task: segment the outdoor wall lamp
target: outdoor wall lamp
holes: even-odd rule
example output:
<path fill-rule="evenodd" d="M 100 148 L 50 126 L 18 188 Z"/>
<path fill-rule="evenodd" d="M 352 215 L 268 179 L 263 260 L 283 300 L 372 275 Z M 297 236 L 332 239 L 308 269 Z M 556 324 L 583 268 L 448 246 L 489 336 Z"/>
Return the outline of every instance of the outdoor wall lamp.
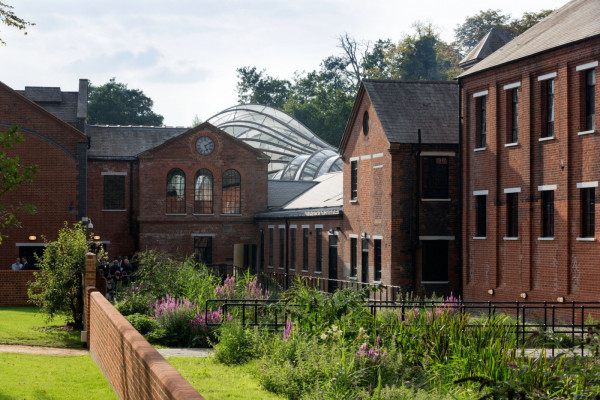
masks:
<path fill-rule="evenodd" d="M 557 302 L 562 303 L 564 303 L 566 300 L 564 296 L 559 297 L 557 298 Z"/>
<path fill-rule="evenodd" d="M 93 235 L 93 239 L 97 241 L 100 240 L 100 236 L 99 235 L 95 235 L 94 237 Z"/>
<path fill-rule="evenodd" d="M 526 292 L 522 292 L 520 295 L 521 298 L 525 299 L 527 298 L 527 294 Z"/>
<path fill-rule="evenodd" d="M 31 241 L 34 241 L 38 238 L 34 235 L 31 235 L 27 238 Z"/>
<path fill-rule="evenodd" d="M 87 217 L 82 217 L 82 222 L 90 222 L 87 224 L 87 228 L 89 229 L 93 229 L 94 226 L 93 225 L 91 218 Z"/>
<path fill-rule="evenodd" d="M 486 292 L 490 295 L 494 295 L 495 292 L 494 289 L 490 289 Z"/>

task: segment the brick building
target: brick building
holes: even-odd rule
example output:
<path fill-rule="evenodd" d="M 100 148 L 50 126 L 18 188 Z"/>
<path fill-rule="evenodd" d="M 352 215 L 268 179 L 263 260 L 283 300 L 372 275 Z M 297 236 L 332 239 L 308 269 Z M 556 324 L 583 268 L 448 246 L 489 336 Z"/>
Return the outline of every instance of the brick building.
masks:
<path fill-rule="evenodd" d="M 457 214 L 459 207 L 458 180 L 459 167 L 458 148 L 458 86 L 453 82 L 413 82 L 366 80 L 361 83 L 339 150 L 344 162 L 343 203 L 344 216 L 339 243 L 341 250 L 344 276 L 364 282 L 379 282 L 383 284 L 400 286 L 420 294 L 436 292 L 438 295 L 460 290 L 461 285 L 460 264 L 460 239 Z"/>
<path fill-rule="evenodd" d="M 596 238 L 598 215 L 595 211 L 600 173 L 598 158 L 600 151 L 598 89 L 595 84 L 600 56 L 600 8 L 596 0 L 573 0 L 524 33 L 460 74 L 461 100 L 461 145 L 463 169 L 462 191 L 463 277 L 463 296 L 470 300 L 565 300 L 585 301 L 598 300 L 597 279 L 600 246 Z"/>

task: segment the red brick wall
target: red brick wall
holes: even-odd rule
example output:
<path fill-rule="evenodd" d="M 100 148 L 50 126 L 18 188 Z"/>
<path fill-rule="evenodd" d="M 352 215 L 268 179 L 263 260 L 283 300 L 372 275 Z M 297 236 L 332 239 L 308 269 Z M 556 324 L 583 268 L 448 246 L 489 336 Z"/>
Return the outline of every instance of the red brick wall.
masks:
<path fill-rule="evenodd" d="M 30 305 L 27 291 L 29 282 L 34 280 L 33 271 L 22 271 L 0 270 L 0 306 L 4 307 L 7 306 L 21 306 Z"/>
<path fill-rule="evenodd" d="M 560 297 L 576 301 L 595 301 L 599 299 L 596 279 L 600 247 L 598 241 L 579 241 L 581 220 L 580 191 L 576 186 L 579 182 L 600 181 L 598 154 L 600 150 L 600 136 L 598 132 L 600 121 L 600 88 L 596 84 L 596 132 L 585 135 L 577 135 L 581 131 L 582 85 L 583 72 L 576 71 L 576 66 L 599 60 L 600 39 L 586 41 L 461 79 L 463 152 L 463 254 L 464 264 L 463 277 L 465 298 L 471 300 L 522 300 L 520 294 L 525 292 L 529 300 L 555 300 Z M 538 81 L 538 76 L 556 72 L 554 102 L 555 118 L 554 139 L 540 141 L 543 124 L 542 82 Z M 519 90 L 519 143 L 515 146 L 505 146 L 510 104 L 506 99 L 505 84 L 521 82 Z M 542 226 L 541 193 L 537 188 L 543 185 L 557 185 L 554 195 L 554 240 L 540 240 Z M 476 123 L 474 92 L 488 90 L 487 103 L 487 150 L 474 152 Z M 506 195 L 503 189 L 521 187 L 519 195 L 519 240 L 505 240 L 507 226 Z M 484 240 L 473 239 L 476 225 L 475 190 L 488 190 L 487 205 L 487 234 Z M 599 210 L 596 205 L 595 220 L 597 233 L 600 220 Z M 495 289 L 493 298 L 487 293 L 489 289 Z M 600 193 L 596 188 L 596 199 Z"/>

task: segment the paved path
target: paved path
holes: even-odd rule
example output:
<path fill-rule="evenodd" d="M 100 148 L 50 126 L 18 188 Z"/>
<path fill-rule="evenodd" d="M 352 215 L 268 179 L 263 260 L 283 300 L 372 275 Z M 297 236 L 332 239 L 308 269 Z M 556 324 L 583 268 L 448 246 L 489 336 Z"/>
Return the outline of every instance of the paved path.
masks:
<path fill-rule="evenodd" d="M 86 349 L 60 348 L 37 346 L 13 345 L 6 345 L 0 344 L 0 353 L 40 354 L 41 355 L 66 356 L 72 356 L 89 355 L 89 351 Z M 165 357 L 173 356 L 180 357 L 211 357 L 213 354 L 213 349 L 207 348 L 169 348 L 165 349 L 157 349 L 158 352 Z"/>
<path fill-rule="evenodd" d="M 169 348 L 167 349 L 157 349 L 158 352 L 165 357 L 173 356 L 178 357 L 212 357 L 214 350 L 210 348 Z"/>

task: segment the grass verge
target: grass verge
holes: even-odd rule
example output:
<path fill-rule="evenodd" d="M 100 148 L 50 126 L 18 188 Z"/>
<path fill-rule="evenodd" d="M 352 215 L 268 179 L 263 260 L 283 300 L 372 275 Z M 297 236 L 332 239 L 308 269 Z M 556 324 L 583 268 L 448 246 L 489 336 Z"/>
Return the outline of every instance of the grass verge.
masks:
<path fill-rule="evenodd" d="M 254 362 L 239 366 L 226 366 L 217 362 L 211 357 L 207 358 L 193 357 L 168 357 L 167 360 L 198 392 L 208 400 L 235 399 L 281 399 L 283 398 L 261 388 L 252 373 Z"/>
<path fill-rule="evenodd" d="M 21 399 L 60 399 L 64 400 L 75 399 L 98 399 L 105 400 L 118 398 L 90 356 L 79 356 L 69 357 L 5 353 L 0 353 L 0 399 L 12 400 Z"/>
<path fill-rule="evenodd" d="M 82 344 L 80 340 L 80 331 L 74 331 L 65 326 L 65 318 L 60 316 L 55 318 L 51 323 L 46 322 L 43 315 L 38 312 L 40 308 L 31 306 L 23 307 L 0 307 L 0 344 L 13 344 L 39 346 L 81 348 Z"/>

